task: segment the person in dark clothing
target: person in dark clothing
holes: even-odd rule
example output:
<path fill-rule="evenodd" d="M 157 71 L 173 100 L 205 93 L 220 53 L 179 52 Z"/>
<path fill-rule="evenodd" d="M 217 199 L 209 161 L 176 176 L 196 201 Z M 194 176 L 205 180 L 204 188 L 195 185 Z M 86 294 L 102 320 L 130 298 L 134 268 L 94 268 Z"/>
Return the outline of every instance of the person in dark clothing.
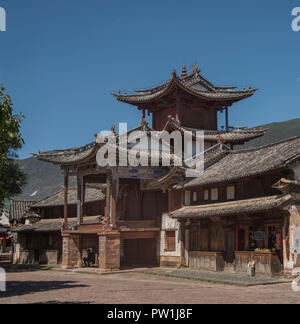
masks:
<path fill-rule="evenodd" d="M 88 256 L 83 258 L 84 264 L 86 267 L 90 267 L 90 264 L 95 264 L 95 254 L 91 252 L 93 251 L 91 249 L 87 249 Z"/>

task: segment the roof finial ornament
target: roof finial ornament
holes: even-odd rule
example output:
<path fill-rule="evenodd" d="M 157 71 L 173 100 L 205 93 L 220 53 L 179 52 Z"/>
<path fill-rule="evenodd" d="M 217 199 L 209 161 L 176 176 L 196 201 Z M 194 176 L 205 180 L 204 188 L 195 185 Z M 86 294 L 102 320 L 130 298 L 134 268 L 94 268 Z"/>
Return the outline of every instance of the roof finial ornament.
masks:
<path fill-rule="evenodd" d="M 111 131 L 115 136 L 116 134 L 116 130 L 115 129 L 116 125 L 114 123 L 111 127 Z"/>
<path fill-rule="evenodd" d="M 177 78 L 177 74 L 175 69 L 174 68 L 171 75 L 172 79 L 176 79 Z"/>
<path fill-rule="evenodd" d="M 193 72 L 194 74 L 198 74 L 200 72 L 197 64 L 193 64 Z"/>
<path fill-rule="evenodd" d="M 185 63 L 182 68 L 182 72 L 181 77 L 186 77 L 187 75 L 187 71 Z"/>

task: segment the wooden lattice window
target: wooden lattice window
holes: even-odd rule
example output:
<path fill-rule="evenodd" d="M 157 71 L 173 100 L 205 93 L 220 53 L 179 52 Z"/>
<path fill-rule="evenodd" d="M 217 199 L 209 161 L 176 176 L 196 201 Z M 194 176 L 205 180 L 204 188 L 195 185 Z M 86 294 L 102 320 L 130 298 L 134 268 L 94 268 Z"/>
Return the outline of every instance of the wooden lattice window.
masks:
<path fill-rule="evenodd" d="M 169 251 L 175 251 L 176 249 L 176 237 L 175 233 L 177 233 L 173 230 L 169 231 L 167 231 L 165 232 L 166 242 L 166 250 Z"/>

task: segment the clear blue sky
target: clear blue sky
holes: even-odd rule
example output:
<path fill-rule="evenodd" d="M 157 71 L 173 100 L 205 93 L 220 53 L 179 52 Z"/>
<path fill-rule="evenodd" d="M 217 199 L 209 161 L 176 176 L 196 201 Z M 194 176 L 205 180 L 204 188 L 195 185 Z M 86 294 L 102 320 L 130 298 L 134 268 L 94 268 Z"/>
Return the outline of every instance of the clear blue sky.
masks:
<path fill-rule="evenodd" d="M 299 117 L 300 95 L 300 33 L 291 31 L 292 8 L 300 5 L 300 0 L 253 0 L 249 1 L 233 0 L 213 0 L 209 1 L 195 0 L 87 0 L 83 1 L 75 0 L 0 0 L 0 6 L 7 10 L 7 32 L 0 32 L 0 81 L 13 97 L 15 110 L 23 112 L 26 117 L 22 130 L 26 144 L 19 153 L 21 158 L 28 157 L 31 152 L 82 145 L 93 140 L 96 132 L 108 129 L 114 123 L 129 121 L 130 128 L 140 123 L 140 113 L 132 106 L 120 103 L 111 96 L 112 92 L 152 86 L 168 79 L 173 68 L 180 71 L 184 62 L 190 70 L 192 63 L 197 62 L 204 76 L 217 85 L 251 86 L 261 88 L 255 96 L 233 106 L 230 115 L 230 124 L 252 126 L 275 121 L 282 121 Z"/>

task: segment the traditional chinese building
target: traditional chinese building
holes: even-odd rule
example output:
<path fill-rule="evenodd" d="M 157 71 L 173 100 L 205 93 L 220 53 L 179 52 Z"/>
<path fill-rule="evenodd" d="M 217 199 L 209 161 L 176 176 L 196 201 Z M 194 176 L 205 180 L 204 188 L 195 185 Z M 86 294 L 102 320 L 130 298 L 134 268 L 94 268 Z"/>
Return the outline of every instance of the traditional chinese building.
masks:
<path fill-rule="evenodd" d="M 293 138 L 282 142 L 255 149 L 237 151 L 225 150 L 220 147 L 220 157 L 199 177 L 175 186 L 180 190 L 184 191 L 185 200 L 181 208 L 172 211 L 167 217 L 179 221 L 183 239 L 182 264 L 191 268 L 220 271 L 227 270 L 246 273 L 249 260 L 255 260 L 257 273 L 267 275 L 279 274 L 283 272 L 289 272 L 293 269 L 293 265 L 299 263 L 296 256 L 299 251 L 300 218 L 299 211 L 299 182 L 295 181 L 299 178 L 300 138 Z"/>
<path fill-rule="evenodd" d="M 12 201 L 13 211 L 18 211 L 18 215 L 12 213 L 12 219 L 17 218 L 24 220 L 23 224 L 18 224 L 13 227 L 12 231 L 14 234 L 14 245 L 13 262 L 23 264 L 60 264 L 62 260 L 62 250 L 61 227 L 64 214 L 64 191 L 62 190 L 38 202 L 26 203 L 26 208 L 21 216 L 20 212 L 24 206 L 24 202 L 18 201 Z M 105 189 L 103 186 L 95 185 L 87 185 L 85 189 L 84 223 L 88 226 L 97 226 L 101 221 L 104 215 L 105 195 L 104 196 Z M 76 217 L 77 195 L 77 189 L 71 188 L 68 192 L 68 212 L 69 218 L 68 229 L 76 229 L 77 224 Z M 96 265 L 98 265 L 98 237 L 88 234 L 83 236 L 84 240 L 81 253 L 84 257 L 86 253 L 86 249 L 92 249 L 96 256 Z"/>
<path fill-rule="evenodd" d="M 151 131 L 190 131 L 194 134 L 198 130 L 204 131 L 205 153 L 205 171 L 201 176 L 193 179 L 185 177 L 185 165 L 164 167 L 161 163 L 157 167 L 141 166 L 130 167 L 112 166 L 99 167 L 96 160 L 98 150 L 108 144 L 96 142 L 77 148 L 44 152 L 35 155 L 38 159 L 59 165 L 64 173 L 64 212 L 62 265 L 66 268 L 82 266 L 82 249 L 87 234 L 98 238 L 99 270 L 107 271 L 140 264 L 180 266 L 200 269 L 245 271 L 245 266 L 251 258 L 256 260 L 261 273 L 268 274 L 291 270 L 294 259 L 293 251 L 295 234 L 293 224 L 298 224 L 297 195 L 288 181 L 300 180 L 297 164 L 300 148 L 299 138 L 253 150 L 233 151 L 233 147 L 264 135 L 265 130 L 250 130 L 246 128 L 229 126 L 229 109 L 234 103 L 252 96 L 257 89 L 238 90 L 234 87 L 215 86 L 203 77 L 195 65 L 193 73 L 188 74 L 184 65 L 181 76 L 173 72 L 169 81 L 151 89 L 139 90 L 132 94 L 118 92 L 115 96 L 118 100 L 135 106 L 142 111 L 142 125 L 127 133 L 128 138 L 137 129 L 147 137 Z M 106 184 L 106 201 L 104 218 L 100 223 L 91 225 L 84 222 L 85 197 L 83 193 L 86 185 L 91 183 Z M 70 230 L 68 204 L 68 180 L 70 175 L 76 175 L 78 180 L 77 199 L 77 227 Z M 116 150 L 118 160 L 121 154 L 120 135 L 112 128 L 117 141 L 112 145 Z M 220 129 L 218 125 L 218 113 L 225 113 L 225 126 Z M 149 147 L 135 151 L 150 160 Z M 152 129 L 145 121 L 146 114 L 152 115 Z M 161 161 L 165 152 L 159 150 L 154 152 Z M 138 140 L 127 146 L 134 150 L 138 144 Z M 279 187 L 272 186 L 283 178 Z M 293 191 L 281 193 L 282 188 Z"/>

